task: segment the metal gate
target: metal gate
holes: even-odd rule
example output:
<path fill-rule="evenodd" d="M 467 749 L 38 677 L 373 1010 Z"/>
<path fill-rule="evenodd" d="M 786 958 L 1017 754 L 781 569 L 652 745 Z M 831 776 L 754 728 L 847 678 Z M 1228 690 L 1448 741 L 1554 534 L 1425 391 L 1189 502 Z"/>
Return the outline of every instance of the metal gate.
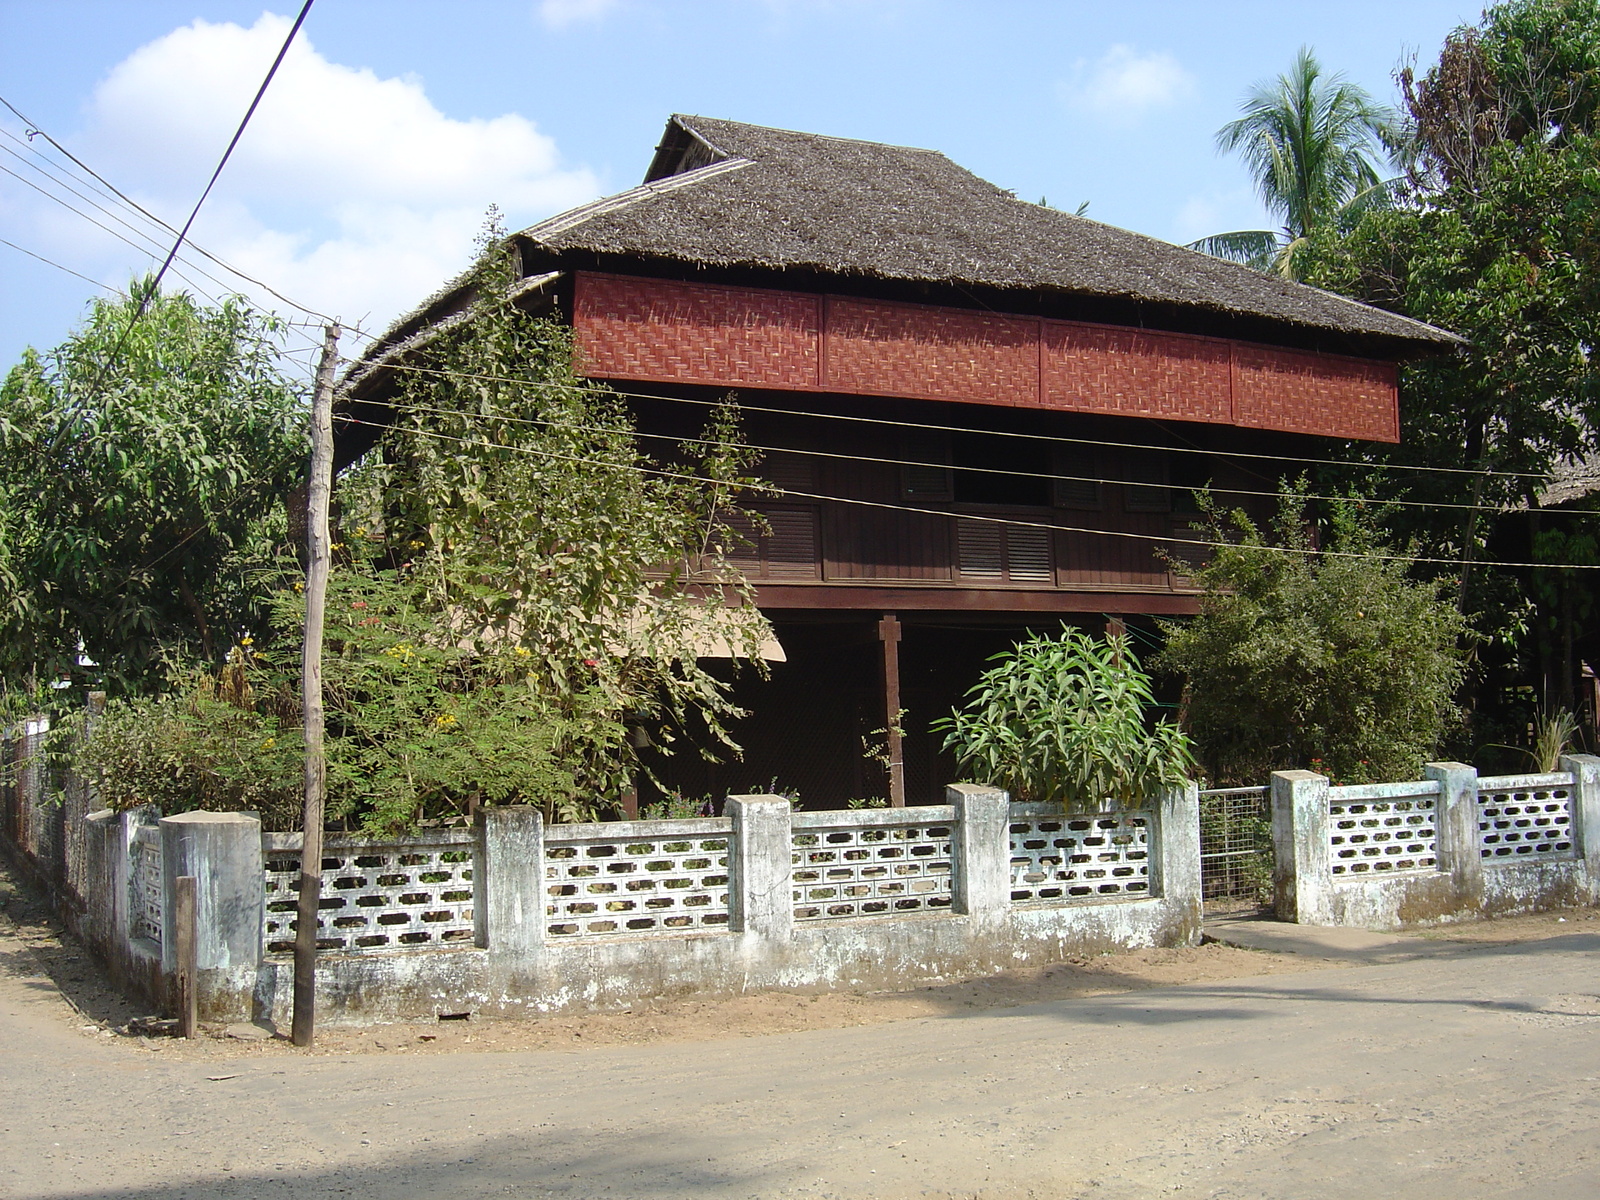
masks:
<path fill-rule="evenodd" d="M 1244 909 L 1273 903 L 1273 861 L 1269 788 L 1263 786 L 1204 790 L 1199 792 L 1202 896 L 1208 908 Z"/>

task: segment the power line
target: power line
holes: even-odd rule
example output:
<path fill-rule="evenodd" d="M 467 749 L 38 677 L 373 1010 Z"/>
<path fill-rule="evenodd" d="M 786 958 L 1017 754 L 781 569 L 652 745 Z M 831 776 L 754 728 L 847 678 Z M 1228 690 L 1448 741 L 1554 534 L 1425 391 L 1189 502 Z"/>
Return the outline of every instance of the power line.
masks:
<path fill-rule="evenodd" d="M 142 289 L 135 311 L 103 364 L 95 385 L 90 388 L 89 399 L 93 399 L 111 366 L 116 361 L 133 330 L 159 292 L 160 282 L 176 257 L 205 200 L 209 195 L 283 60 L 294 38 L 309 12 L 315 0 L 306 0 L 291 29 L 200 197 L 148 289 Z"/>
<path fill-rule="evenodd" d="M 1353 463 L 1345 460 L 1230 450 L 1209 450 L 1200 448 L 987 429 L 840 413 L 828 413 L 739 403 L 742 411 L 946 433 L 973 434 L 1038 442 L 1081 445 L 1104 449 L 1152 450 L 1215 457 L 1360 468 L 1369 470 L 1542 480 L 1549 478 L 1545 473 L 1500 471 L 1420 465 L 1377 463 Z M 398 363 L 373 363 L 368 372 L 383 370 L 402 371 L 461 379 L 527 385 L 528 380 L 513 377 L 456 371 Z M 570 386 L 602 391 L 626 398 L 715 407 L 723 401 L 626 390 L 613 385 L 577 384 Z M 375 400 L 364 403 L 383 404 L 388 402 Z"/>
<path fill-rule="evenodd" d="M 754 451 L 905 467 L 921 467 L 1024 479 L 1141 487 L 1176 488 L 1180 490 L 1202 490 L 1146 480 L 1047 473 L 943 462 L 933 462 L 804 448 L 772 446 L 744 441 L 735 442 L 635 430 L 634 435 L 645 439 L 725 449 L 747 448 Z M 1334 502 L 1362 503 L 1382 507 L 1407 507 L 1480 510 L 1485 506 L 1463 503 L 1402 500 L 1369 500 L 1359 497 L 1249 489 L 1229 486 L 1213 488 L 1224 495 L 1275 499 L 1296 498 Z M 509 423 L 558 428 L 583 428 L 571 423 L 542 418 L 527 418 L 493 413 L 489 419 Z M 388 404 L 396 412 L 422 413 L 439 416 L 470 416 L 480 420 L 483 414 L 465 414 L 460 411 L 415 404 Z M 605 390 L 580 384 L 557 386 L 599 391 Z"/>
<path fill-rule="evenodd" d="M 30 137 L 36 134 L 44 139 L 59 152 L 89 176 L 100 183 L 112 195 L 133 210 L 169 233 L 178 234 L 177 229 L 133 200 L 70 151 L 35 122 L 30 119 L 1 95 L 0 102 L 23 122 Z M 252 276 L 229 263 L 192 241 L 186 242 L 190 248 L 241 279 L 262 289 L 279 300 L 293 308 L 318 318 L 324 322 L 334 319 L 315 309 L 295 301 L 265 282 Z M 311 4 L 307 3 L 295 25 L 296 30 L 303 21 Z M 0 131 L 15 141 L 19 140 L 7 131 Z M 30 144 L 29 149 L 38 154 Z M 372 336 L 364 333 L 363 336 L 370 338 Z M 295 35 L 292 29 L 290 39 Z M 277 70 L 275 62 L 273 70 Z M 261 98 L 258 93 L 257 102 Z"/>
<path fill-rule="evenodd" d="M 120 290 L 99 282 L 70 268 L 56 262 L 0 237 L 0 243 L 31 257 L 40 262 L 74 276 L 97 287 L 126 299 L 126 294 Z"/>
<path fill-rule="evenodd" d="M 959 513 L 916 506 L 807 492 L 771 485 L 773 491 L 794 498 L 1020 528 L 1165 543 L 1176 546 L 1218 549 L 1258 549 L 1266 552 L 1307 557 L 1329 557 L 1460 567 L 1459 559 L 1323 549 L 1303 549 L 1260 544 L 1247 546 L 1230 542 L 1074 526 L 981 514 Z M 691 482 L 708 482 L 704 477 L 659 467 L 609 462 L 530 447 L 498 446 L 494 448 L 578 464 L 625 470 Z M 1504 568 L 1567 569 L 1600 570 L 1600 564 L 1497 561 L 1491 565 Z M 406 432 L 464 445 L 481 444 L 469 439 L 427 430 L 413 429 Z M 365 421 L 346 415 L 343 422 L 383 430 L 393 428 L 380 423 Z"/>
<path fill-rule="evenodd" d="M 0 172 L 10 176 L 71 212 L 133 248 L 137 252 L 153 258 L 162 251 L 160 245 L 149 235 L 137 229 L 92 200 L 87 201 L 134 234 L 150 242 L 155 250 L 139 245 L 127 236 L 108 226 L 42 187 L 4 166 L 0 166 Z M 185 259 L 179 259 L 187 269 L 195 271 L 226 291 L 229 285 Z M 207 292 L 181 271 L 174 270 L 173 273 L 213 303 L 219 303 L 218 297 Z"/>

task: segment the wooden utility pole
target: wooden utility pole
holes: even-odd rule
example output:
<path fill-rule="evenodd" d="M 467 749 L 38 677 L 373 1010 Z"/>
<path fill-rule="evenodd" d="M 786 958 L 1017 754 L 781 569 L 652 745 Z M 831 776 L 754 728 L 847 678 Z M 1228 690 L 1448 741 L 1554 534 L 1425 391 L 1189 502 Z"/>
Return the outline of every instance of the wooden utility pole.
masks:
<path fill-rule="evenodd" d="M 315 1022 L 315 967 L 320 899 L 326 768 L 323 745 L 324 723 L 321 662 L 326 594 L 331 562 L 329 519 L 333 449 L 331 413 L 334 375 L 341 329 L 336 321 L 325 328 L 325 340 L 316 375 L 311 417 L 312 448 L 308 508 L 308 539 L 309 559 L 305 592 L 306 607 L 302 661 L 302 682 L 305 754 L 303 836 L 295 939 L 292 1038 L 294 1045 L 306 1048 L 313 1043 Z"/>

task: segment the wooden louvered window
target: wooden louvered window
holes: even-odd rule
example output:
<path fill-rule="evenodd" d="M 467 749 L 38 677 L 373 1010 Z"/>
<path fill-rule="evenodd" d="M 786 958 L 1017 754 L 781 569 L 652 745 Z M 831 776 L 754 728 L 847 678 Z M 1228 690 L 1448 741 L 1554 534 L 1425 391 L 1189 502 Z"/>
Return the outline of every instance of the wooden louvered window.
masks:
<path fill-rule="evenodd" d="M 1124 511 L 1149 513 L 1170 512 L 1172 505 L 1169 472 L 1169 455 L 1160 451 L 1142 451 L 1128 454 L 1122 470 L 1124 503 Z"/>
<path fill-rule="evenodd" d="M 900 439 L 901 477 L 902 500 L 916 502 L 950 502 L 954 497 L 949 437 L 940 431 L 904 430 Z"/>
<path fill-rule="evenodd" d="M 965 579 L 1000 583 L 1053 585 L 1055 581 L 1051 530 L 959 518 L 956 523 L 957 556 L 959 573 Z"/>
<path fill-rule="evenodd" d="M 818 490 L 817 484 L 816 457 L 799 452 L 777 450 L 766 454 L 754 473 L 785 492 L 799 493 L 801 498 L 816 494 Z"/>
<path fill-rule="evenodd" d="M 757 532 L 754 522 L 743 516 L 734 517 L 727 523 L 744 544 L 729 548 L 728 560 L 753 579 L 814 579 L 820 576 L 817 529 L 818 515 L 816 507 L 801 505 L 775 505 L 761 504 L 755 508 L 767 523 L 768 532 Z"/>
<path fill-rule="evenodd" d="M 1103 469 L 1081 449 L 1074 447 L 1058 446 L 1053 456 L 1053 506 L 1062 508 L 1097 511 L 1103 507 L 1102 487 L 1098 481 Z"/>

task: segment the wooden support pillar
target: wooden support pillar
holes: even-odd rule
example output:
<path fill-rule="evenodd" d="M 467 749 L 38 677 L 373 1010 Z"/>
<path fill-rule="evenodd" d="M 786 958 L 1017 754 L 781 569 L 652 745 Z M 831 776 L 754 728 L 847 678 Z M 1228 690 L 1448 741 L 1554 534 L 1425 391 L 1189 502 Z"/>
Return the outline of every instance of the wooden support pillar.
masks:
<path fill-rule="evenodd" d="M 906 801 L 901 724 L 900 680 L 898 647 L 901 639 L 901 625 L 894 613 L 886 613 L 878 624 L 878 634 L 883 647 L 884 717 L 885 740 L 888 757 L 889 799 L 892 807 L 905 807 Z"/>
<path fill-rule="evenodd" d="M 1127 626 L 1124 618 L 1118 615 L 1108 615 L 1106 619 L 1105 635 L 1108 639 L 1118 637 L 1125 637 L 1127 633 Z M 1115 656 L 1116 666 L 1122 666 L 1122 656 L 1120 649 Z"/>

